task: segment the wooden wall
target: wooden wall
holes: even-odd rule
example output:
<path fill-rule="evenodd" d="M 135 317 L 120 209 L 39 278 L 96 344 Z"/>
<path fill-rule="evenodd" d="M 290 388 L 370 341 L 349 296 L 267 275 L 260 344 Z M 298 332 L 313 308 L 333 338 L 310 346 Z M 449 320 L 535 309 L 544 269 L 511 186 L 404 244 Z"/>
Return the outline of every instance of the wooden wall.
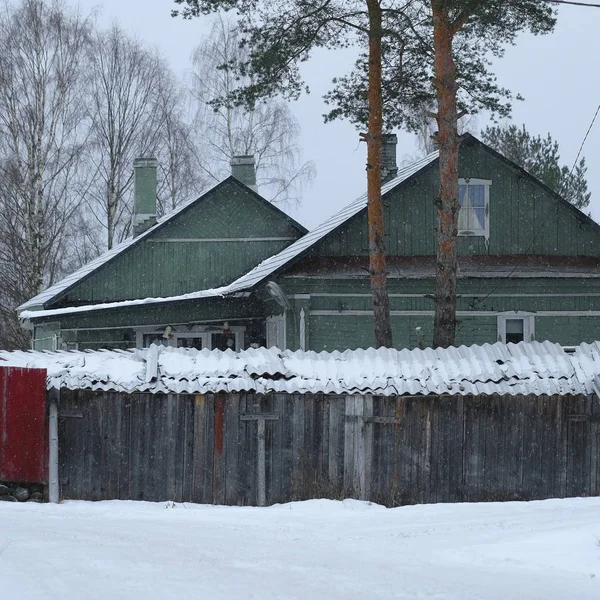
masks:
<path fill-rule="evenodd" d="M 161 395 L 63 391 L 59 405 L 60 474 L 61 496 L 66 499 L 124 499 L 245 505 L 268 504 L 320 497 L 365 499 L 390 506 L 403 504 L 464 501 L 525 500 L 600 494 L 598 451 L 600 447 L 600 403 L 597 397 L 450 396 L 444 397 L 391 397 L 271 394 Z"/>
<path fill-rule="evenodd" d="M 497 255 L 502 256 L 520 254 L 566 256 L 599 256 L 600 250 L 598 243 L 600 229 L 581 212 L 558 198 L 544 186 L 531 178 L 476 140 L 472 138 L 461 143 L 459 162 L 459 177 L 491 180 L 489 211 L 490 239 L 487 245 L 484 237 L 472 236 L 459 237 L 457 243 L 458 255 Z M 435 201 L 439 193 L 439 174 L 437 160 L 385 195 L 384 208 L 386 252 L 391 256 L 424 256 L 436 254 L 436 214 Z M 319 242 L 313 251 L 321 256 L 368 256 L 368 223 L 365 209 Z"/>
<path fill-rule="evenodd" d="M 79 282 L 46 307 L 63 306 L 151 297 L 165 297 L 216 287 L 230 283 L 270 256 L 277 253 L 303 235 L 305 230 L 272 204 L 262 199 L 231 177 L 223 182 L 142 239 L 134 243 Z"/>

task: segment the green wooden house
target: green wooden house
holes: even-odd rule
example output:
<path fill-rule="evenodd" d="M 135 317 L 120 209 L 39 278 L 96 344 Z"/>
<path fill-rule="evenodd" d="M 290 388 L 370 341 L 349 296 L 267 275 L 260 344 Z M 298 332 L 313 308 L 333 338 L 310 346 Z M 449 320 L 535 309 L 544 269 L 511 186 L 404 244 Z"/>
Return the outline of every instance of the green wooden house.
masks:
<path fill-rule="evenodd" d="M 368 266 L 366 196 L 362 196 L 310 232 L 256 193 L 252 157 L 236 158 L 231 177 L 155 224 L 155 161 L 142 159 L 135 164 L 136 189 L 135 236 L 19 307 L 24 325 L 33 329 L 35 348 L 114 348 L 143 347 L 155 342 L 172 345 L 236 350 L 254 345 L 320 351 L 370 347 L 374 342 Z M 457 344 L 470 344 L 500 341 L 547 340 L 570 346 L 600 338 L 600 226 L 522 169 L 468 134 L 461 143 Z M 437 152 L 399 171 L 395 167 L 395 136 L 387 136 L 384 193 L 390 298 L 394 343 L 397 348 L 429 345 L 432 338 L 436 237 L 435 199 L 439 186 Z"/>

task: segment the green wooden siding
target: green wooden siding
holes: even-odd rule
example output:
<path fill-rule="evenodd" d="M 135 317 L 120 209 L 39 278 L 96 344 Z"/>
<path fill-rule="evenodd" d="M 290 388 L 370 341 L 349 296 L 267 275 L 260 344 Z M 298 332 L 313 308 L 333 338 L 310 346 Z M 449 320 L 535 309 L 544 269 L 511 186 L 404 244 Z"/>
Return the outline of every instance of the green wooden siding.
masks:
<path fill-rule="evenodd" d="M 316 351 L 329 351 L 372 347 L 374 343 L 372 315 L 366 314 L 358 315 L 343 313 L 316 316 L 307 311 L 306 318 L 308 349 Z M 592 342 L 600 338 L 600 316 L 543 316 L 535 315 L 535 338 L 539 341 L 547 340 L 564 345 L 576 345 L 582 342 Z M 70 348 L 88 349 L 113 348 L 130 348 L 135 346 L 135 330 L 131 328 L 62 330 L 53 326 L 51 334 L 60 335 L 60 340 Z M 413 348 L 430 345 L 433 332 L 433 313 L 422 315 L 392 315 L 392 326 L 395 348 Z M 476 344 L 493 343 L 498 341 L 497 316 L 473 314 L 469 315 L 459 315 L 456 340 L 457 346 Z M 251 320 L 238 317 L 231 318 L 231 324 L 246 326 L 248 332 L 246 342 L 264 343 L 264 318 L 256 317 Z M 287 333 L 288 348 L 295 349 L 299 347 L 299 312 L 288 312 Z M 52 340 L 47 329 L 42 330 L 36 326 L 36 335 L 35 350 L 52 349 Z"/>
<path fill-rule="evenodd" d="M 457 310 L 462 311 L 476 310 L 483 311 L 600 311 L 600 278 L 520 278 L 458 278 L 458 289 Z M 281 278 L 280 283 L 287 294 L 311 294 L 310 303 L 311 310 L 332 310 L 342 312 L 346 310 L 371 310 L 370 284 L 365 276 L 362 280 L 341 280 L 298 278 Z M 433 301 L 424 295 L 434 293 L 434 280 L 409 280 L 389 279 L 388 284 L 391 310 L 433 310 Z"/>
<path fill-rule="evenodd" d="M 600 229 L 592 225 L 576 211 L 558 200 L 542 186 L 533 181 L 476 142 L 462 145 L 459 170 L 461 178 L 478 178 L 492 181 L 490 192 L 490 240 L 487 248 L 483 237 L 459 237 L 458 250 L 460 255 L 505 255 L 522 254 L 576 256 L 600 256 Z M 388 255 L 409 256 L 423 256 L 436 254 L 436 215 L 434 202 L 439 190 L 438 166 L 436 161 L 412 179 L 388 193 L 385 199 L 386 243 Z M 368 239 L 366 209 L 320 242 L 311 254 L 322 256 L 368 256 Z"/>
<path fill-rule="evenodd" d="M 111 267 L 103 269 L 68 294 L 65 303 L 80 302 L 90 303 L 150 297 L 167 297 L 226 285 L 252 268 L 267 257 L 289 245 L 290 241 L 263 242 L 194 242 L 156 243 L 145 241 L 120 256 Z"/>
<path fill-rule="evenodd" d="M 228 284 L 266 258 L 286 247 L 301 235 L 302 231 L 276 209 L 233 180 L 228 181 L 182 212 L 156 231 L 128 249 L 73 288 L 55 304 L 62 305 L 115 301 L 138 298 L 172 296 Z M 197 241 L 216 239 L 222 240 L 242 238 L 246 241 Z M 279 238 L 270 241 L 263 238 Z"/>
<path fill-rule="evenodd" d="M 563 345 L 577 345 L 583 342 L 591 342 L 600 340 L 600 317 L 544 317 L 536 316 L 535 321 L 536 339 L 541 340 L 547 339 Z"/>
<path fill-rule="evenodd" d="M 309 325 L 309 349 L 316 351 L 328 351 L 374 347 L 373 318 L 368 315 L 342 315 L 310 316 Z M 600 317 L 570 317 L 566 316 L 552 317 L 535 316 L 535 338 L 539 341 L 547 340 L 564 345 L 575 345 L 585 342 L 591 343 L 600 337 Z M 430 345 L 433 333 L 433 314 L 429 316 L 409 316 L 393 315 L 391 319 L 394 344 L 396 348 L 415 348 L 420 346 L 420 342 L 426 346 Z M 497 316 L 474 316 L 459 316 L 456 339 L 456 346 L 498 342 Z"/>
<path fill-rule="evenodd" d="M 457 311 L 492 311 L 496 312 L 509 311 L 522 311 L 526 312 L 547 311 L 600 311 L 600 296 L 586 297 L 546 297 L 542 296 L 530 297 L 499 296 L 490 298 L 483 303 L 477 305 L 477 299 L 470 297 L 462 297 L 457 300 Z M 368 295 L 359 297 L 319 297 L 311 298 L 311 310 L 325 310 L 342 312 L 356 310 L 371 310 L 371 299 Z M 403 297 L 391 296 L 390 301 L 390 309 L 401 311 L 425 311 L 434 309 L 433 301 L 428 298 Z"/>
<path fill-rule="evenodd" d="M 600 278 L 459 278 L 457 308 L 460 313 L 456 336 L 457 345 L 492 343 L 498 340 L 497 313 L 512 311 L 531 312 L 556 312 L 558 316 L 535 316 L 535 336 L 537 340 L 548 340 L 566 345 L 575 345 L 600 339 L 600 317 L 588 316 L 568 316 L 569 312 L 600 312 Z M 349 280 L 338 279 L 289 277 L 284 276 L 278 280 L 288 295 L 310 294 L 310 299 L 302 301 L 308 306 L 304 311 L 327 314 L 311 314 L 308 329 L 309 349 L 316 351 L 366 347 L 374 345 L 373 322 L 371 314 L 372 307 L 368 277 Z M 389 279 L 390 310 L 401 312 L 422 312 L 426 315 L 391 315 L 394 347 L 418 347 L 420 342 L 427 346 L 431 344 L 433 332 L 433 301 L 425 296 L 434 292 L 434 281 L 430 279 Z M 288 322 L 288 340 L 291 348 L 297 347 L 299 339 Z"/>
<path fill-rule="evenodd" d="M 201 323 L 213 321 L 222 321 L 243 318 L 263 317 L 263 306 L 252 298 L 210 298 L 199 301 L 190 300 L 177 302 L 135 306 L 124 308 L 85 312 L 60 316 L 61 329 L 88 329 L 153 325 L 160 325 L 194 323 Z"/>

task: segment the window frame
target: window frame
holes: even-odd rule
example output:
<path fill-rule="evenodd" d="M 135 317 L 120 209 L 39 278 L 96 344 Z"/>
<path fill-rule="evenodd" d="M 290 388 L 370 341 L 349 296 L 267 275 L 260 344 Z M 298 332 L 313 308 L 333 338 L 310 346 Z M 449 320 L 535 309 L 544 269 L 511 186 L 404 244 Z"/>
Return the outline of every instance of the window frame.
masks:
<path fill-rule="evenodd" d="M 523 320 L 523 341 L 528 342 L 535 341 L 535 313 L 520 311 L 509 311 L 498 314 L 497 323 L 498 341 L 506 344 L 506 322 L 509 320 Z"/>
<path fill-rule="evenodd" d="M 491 180 L 475 178 L 459 178 L 459 191 L 461 185 L 484 185 L 484 228 L 480 230 L 475 230 L 475 231 L 458 228 L 458 237 L 485 237 L 486 240 L 489 240 L 490 222 L 489 206 L 490 200 L 490 188 L 492 184 Z"/>
<path fill-rule="evenodd" d="M 287 347 L 287 314 L 285 310 L 284 313 L 279 315 L 271 315 L 266 318 L 265 332 L 266 348 L 275 347 L 281 350 L 285 350 Z M 282 342 L 284 348 L 279 348 L 280 342 Z M 270 325 L 272 325 L 275 331 L 271 330 Z M 275 340 L 271 339 L 275 336 Z"/>
<path fill-rule="evenodd" d="M 190 330 L 186 327 L 185 330 L 178 331 L 176 326 L 172 328 L 172 336 L 167 342 L 166 347 L 177 347 L 177 339 L 199 338 L 202 339 L 202 348 L 212 350 L 212 335 L 218 333 L 223 333 L 223 329 L 212 325 L 205 326 L 200 326 L 196 331 Z M 148 348 L 144 344 L 144 336 L 148 335 L 161 336 L 165 333 L 165 327 L 159 328 L 153 328 L 137 330 L 136 335 L 136 349 Z M 235 337 L 236 352 L 242 350 L 244 346 L 246 326 L 230 326 L 229 329 Z"/>

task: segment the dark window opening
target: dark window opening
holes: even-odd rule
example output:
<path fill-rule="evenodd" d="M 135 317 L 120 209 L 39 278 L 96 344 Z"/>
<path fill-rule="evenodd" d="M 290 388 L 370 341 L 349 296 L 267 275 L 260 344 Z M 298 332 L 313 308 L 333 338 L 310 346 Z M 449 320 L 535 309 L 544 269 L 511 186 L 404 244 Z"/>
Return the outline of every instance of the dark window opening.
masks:
<path fill-rule="evenodd" d="M 177 337 L 177 348 L 194 348 L 200 351 L 203 347 L 202 337 Z"/>
<path fill-rule="evenodd" d="M 518 343 L 524 341 L 524 319 L 506 319 L 506 343 Z"/>
<path fill-rule="evenodd" d="M 213 351 L 215 349 L 223 350 L 230 349 L 236 352 L 235 334 L 233 333 L 226 334 L 224 333 L 213 333 L 211 339 L 212 347 Z"/>

